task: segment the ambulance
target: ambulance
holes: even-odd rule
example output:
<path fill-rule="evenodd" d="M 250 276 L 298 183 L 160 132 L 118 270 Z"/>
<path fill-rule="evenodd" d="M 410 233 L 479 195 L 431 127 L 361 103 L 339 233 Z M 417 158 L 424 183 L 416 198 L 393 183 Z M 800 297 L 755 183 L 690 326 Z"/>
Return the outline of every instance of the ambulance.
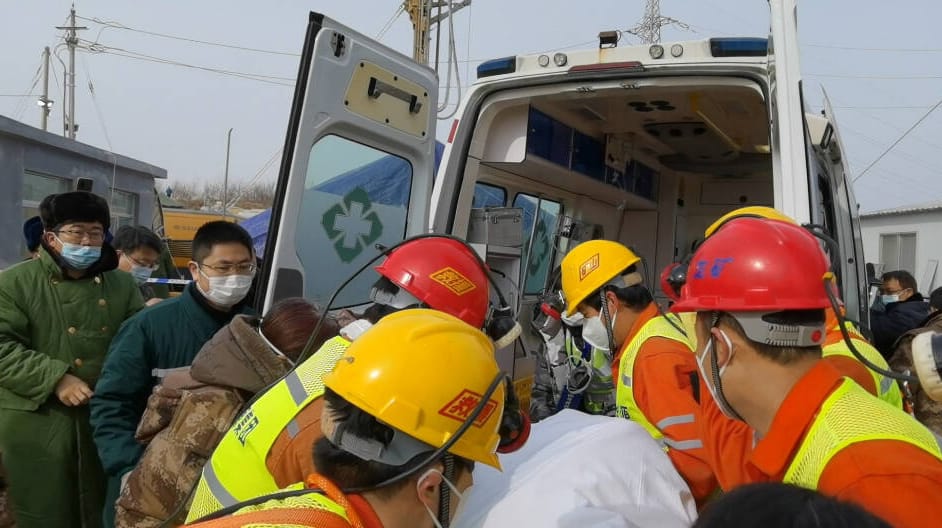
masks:
<path fill-rule="evenodd" d="M 436 128 L 438 80 L 431 69 L 323 15 L 311 13 L 294 96 L 268 240 L 257 303 L 262 310 L 283 297 L 302 296 L 324 303 L 342 282 L 388 247 L 410 236 L 429 232 L 449 234 L 468 240 L 487 261 L 524 329 L 521 339 L 499 352 L 501 366 L 522 383 L 518 388 L 525 394 L 541 336 L 528 328 L 536 306 L 566 250 L 586 239 L 601 238 L 619 241 L 643 256 L 649 288 L 658 294 L 657 271 L 690 253 L 708 225 L 725 213 L 748 204 L 772 206 L 803 223 L 816 225 L 836 242 L 828 248 L 850 318 L 867 325 L 867 279 L 857 211 L 844 151 L 829 104 L 819 116 L 806 111 L 799 63 L 796 0 L 769 0 L 771 28 L 767 38 L 716 38 L 621 47 L 613 32 L 602 32 L 597 49 L 503 57 L 479 64 L 476 81 L 463 97 L 452 121 L 436 173 Z M 334 298 L 331 309 L 362 306 L 377 275 L 368 267 Z"/>

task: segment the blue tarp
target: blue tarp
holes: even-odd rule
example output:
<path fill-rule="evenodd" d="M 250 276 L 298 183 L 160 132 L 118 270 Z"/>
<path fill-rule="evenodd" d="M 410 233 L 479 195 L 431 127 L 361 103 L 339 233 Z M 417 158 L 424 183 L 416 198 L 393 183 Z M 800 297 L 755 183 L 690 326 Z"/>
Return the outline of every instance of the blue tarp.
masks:
<path fill-rule="evenodd" d="M 386 156 L 380 159 L 337 176 L 315 188 L 315 190 L 342 195 L 359 186 L 365 189 L 374 203 L 389 205 L 408 204 L 411 179 L 407 177 L 411 170 L 407 161 L 394 156 Z M 271 208 L 243 221 L 239 224 L 247 230 L 252 238 L 256 253 L 259 257 L 264 254 L 271 214 Z M 435 171 L 437 171 L 442 158 L 444 144 L 436 141 L 435 150 Z"/>

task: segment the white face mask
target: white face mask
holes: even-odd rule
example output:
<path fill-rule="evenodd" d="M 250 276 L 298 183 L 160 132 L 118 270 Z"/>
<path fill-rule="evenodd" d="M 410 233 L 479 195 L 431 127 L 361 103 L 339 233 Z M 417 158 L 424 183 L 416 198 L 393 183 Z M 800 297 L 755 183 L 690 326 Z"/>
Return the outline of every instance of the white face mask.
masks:
<path fill-rule="evenodd" d="M 456 485 L 447 479 L 438 469 L 433 468 L 426 471 L 417 481 L 417 491 L 421 494 L 421 483 L 426 477 L 432 473 L 439 473 L 442 477 L 442 481 L 447 485 L 457 498 L 458 502 L 458 506 L 453 506 L 449 509 L 454 512 L 452 519 L 457 519 L 463 510 L 464 502 L 464 495 L 457 489 Z M 425 508 L 436 528 L 443 528 L 436 514 L 432 512 L 431 508 L 423 502 Z M 470 485 L 465 492 L 466 493 L 471 489 Z"/>
<path fill-rule="evenodd" d="M 608 331 L 602 321 L 601 313 L 595 317 L 587 318 L 583 321 L 582 338 L 593 347 L 600 350 L 606 351 L 610 350 L 609 336 Z M 617 316 L 617 311 L 612 316 L 612 322 L 611 327 L 614 333 L 614 327 Z"/>
<path fill-rule="evenodd" d="M 714 338 L 709 338 L 703 352 L 697 359 L 698 367 L 703 378 L 712 397 L 724 415 L 732 419 L 739 419 L 738 413 L 729 407 L 725 398 L 718 398 L 716 389 L 714 385 L 715 381 L 711 374 L 712 369 L 707 370 L 706 363 L 707 355 L 713 352 Z M 730 351 L 730 357 L 731 359 L 733 349 L 732 344 L 725 332 L 719 331 Z M 722 366 L 718 370 L 718 377 L 721 378 L 726 369 L 728 363 Z"/>
<path fill-rule="evenodd" d="M 882 295 L 881 298 L 882 303 L 885 305 L 892 303 L 900 302 L 899 301 L 899 295 L 897 294 L 893 294 L 889 295 Z"/>
<path fill-rule="evenodd" d="M 217 305 L 228 308 L 237 304 L 243 300 L 251 287 L 254 278 L 254 274 L 244 275 L 232 275 L 220 277 L 207 277 L 200 268 L 199 273 L 205 277 L 209 283 L 209 291 L 204 291 L 197 280 L 196 286 L 199 290 L 208 300 Z"/>

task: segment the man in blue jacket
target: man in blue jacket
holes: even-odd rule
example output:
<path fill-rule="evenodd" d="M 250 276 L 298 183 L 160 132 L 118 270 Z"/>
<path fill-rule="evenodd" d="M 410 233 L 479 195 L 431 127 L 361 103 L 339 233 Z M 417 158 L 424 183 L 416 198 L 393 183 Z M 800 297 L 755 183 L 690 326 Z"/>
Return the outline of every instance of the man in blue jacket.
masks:
<path fill-rule="evenodd" d="M 119 494 L 123 478 L 137 463 L 144 449 L 135 439 L 135 433 L 149 396 L 156 383 L 155 370 L 189 366 L 202 346 L 237 314 L 250 312 L 244 301 L 255 277 L 256 264 L 251 237 L 242 227 L 226 221 L 214 221 L 206 224 L 198 230 L 193 240 L 193 259 L 188 266 L 194 280 L 181 295 L 148 308 L 126 322 L 114 338 L 91 404 L 91 421 L 96 445 L 108 479 L 108 491 L 103 515 L 105 527 L 113 526 L 116 500 Z"/>
<path fill-rule="evenodd" d="M 870 321 L 876 347 L 886 359 L 891 358 L 895 349 L 894 345 L 898 338 L 906 332 L 920 326 L 927 317 L 929 312 L 929 305 L 918 291 L 915 279 L 910 273 L 904 270 L 897 270 L 884 273 L 881 278 L 882 282 L 879 299 L 870 310 Z"/>

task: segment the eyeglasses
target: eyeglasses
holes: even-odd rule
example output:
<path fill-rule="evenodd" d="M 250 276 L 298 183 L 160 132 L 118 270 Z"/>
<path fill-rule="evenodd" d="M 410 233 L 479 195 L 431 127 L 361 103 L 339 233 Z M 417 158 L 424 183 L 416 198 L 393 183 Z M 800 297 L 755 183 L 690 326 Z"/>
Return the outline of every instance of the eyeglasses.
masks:
<path fill-rule="evenodd" d="M 127 253 L 124 253 L 121 255 L 128 259 L 131 263 L 136 265 L 140 267 L 147 268 L 153 271 L 157 270 L 160 266 L 159 263 L 155 263 L 149 264 L 136 259 L 132 257 Z"/>
<path fill-rule="evenodd" d="M 241 275 L 254 274 L 257 269 L 257 265 L 254 263 L 243 263 L 239 264 L 226 264 L 214 266 L 213 265 L 201 264 L 198 265 L 201 269 L 206 268 L 222 275 L 226 275 L 241 274 Z"/>
<path fill-rule="evenodd" d="M 87 240 L 92 243 L 101 242 L 104 240 L 104 230 L 94 230 L 88 231 L 77 229 L 61 229 L 54 232 L 59 235 L 65 234 L 71 239 L 80 241 Z"/>

